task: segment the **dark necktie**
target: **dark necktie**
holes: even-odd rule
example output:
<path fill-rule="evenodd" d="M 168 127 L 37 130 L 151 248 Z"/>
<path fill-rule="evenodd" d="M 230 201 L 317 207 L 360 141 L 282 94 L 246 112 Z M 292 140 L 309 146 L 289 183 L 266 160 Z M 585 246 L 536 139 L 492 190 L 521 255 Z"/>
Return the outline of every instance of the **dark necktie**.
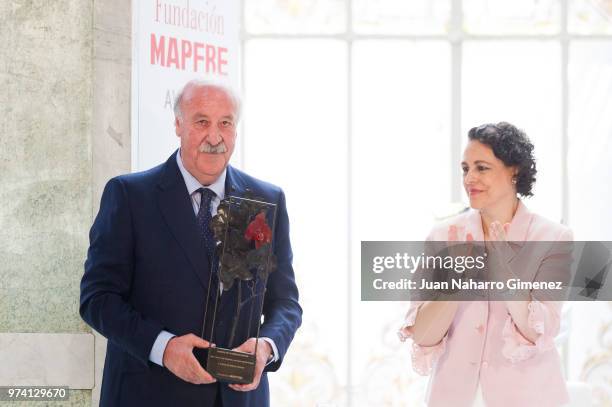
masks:
<path fill-rule="evenodd" d="M 197 190 L 201 195 L 200 207 L 197 216 L 197 220 L 206 249 L 208 256 L 212 263 L 214 258 L 216 243 L 210 224 L 212 218 L 211 213 L 211 205 L 212 199 L 216 196 L 215 192 L 207 188 L 201 188 Z"/>
<path fill-rule="evenodd" d="M 196 191 L 201 194 L 200 206 L 196 217 L 197 221 L 210 263 L 209 273 L 209 285 L 207 293 L 207 303 L 205 307 L 204 320 L 204 324 L 202 328 L 202 337 L 208 340 L 212 340 L 215 309 L 216 309 L 215 302 L 218 301 L 219 295 L 218 291 L 213 288 L 217 286 L 215 271 L 216 257 L 215 252 L 216 242 L 210 224 L 212 218 L 211 211 L 211 205 L 212 199 L 217 195 L 213 191 L 207 188 L 201 188 Z"/>

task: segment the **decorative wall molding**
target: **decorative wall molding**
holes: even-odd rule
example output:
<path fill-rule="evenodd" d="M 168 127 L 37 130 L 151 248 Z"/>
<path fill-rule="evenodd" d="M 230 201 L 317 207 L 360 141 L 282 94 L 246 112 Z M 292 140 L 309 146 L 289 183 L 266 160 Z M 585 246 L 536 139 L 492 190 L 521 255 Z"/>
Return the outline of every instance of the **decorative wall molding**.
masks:
<path fill-rule="evenodd" d="M 94 336 L 89 333 L 0 333 L 0 386 L 67 386 L 71 389 L 92 389 L 94 385 Z"/>

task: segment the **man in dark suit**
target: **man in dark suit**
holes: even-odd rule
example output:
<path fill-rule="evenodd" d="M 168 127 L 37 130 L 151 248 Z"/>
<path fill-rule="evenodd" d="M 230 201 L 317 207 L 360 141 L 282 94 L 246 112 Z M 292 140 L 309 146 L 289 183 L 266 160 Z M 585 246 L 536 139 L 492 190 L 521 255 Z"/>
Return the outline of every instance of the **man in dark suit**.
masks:
<path fill-rule="evenodd" d="M 258 180 L 228 165 L 234 146 L 241 102 L 230 89 L 214 83 L 190 81 L 181 92 L 175 104 L 175 125 L 181 146 L 165 163 L 147 171 L 120 176 L 110 180 L 103 191 L 100 209 L 90 232 L 90 245 L 81 284 L 80 314 L 86 322 L 108 339 L 100 406 L 269 406 L 269 390 L 266 372 L 278 369 L 301 321 L 302 314 L 293 272 L 288 219 L 283 191 L 277 187 Z M 202 367 L 193 354 L 194 348 L 208 348 L 211 344 L 200 337 L 203 324 L 213 324 L 209 317 L 204 317 L 213 256 L 207 248 L 207 237 L 211 236 L 208 221 L 225 195 L 240 196 L 247 193 L 277 205 L 272 249 L 277 258 L 277 270 L 269 276 L 263 301 L 263 320 L 257 345 L 255 380 L 245 385 L 219 383 Z M 221 347 L 236 346 L 229 343 L 230 329 L 237 305 L 237 283 L 219 296 L 213 343 Z M 256 326 L 260 316 L 241 313 L 236 332 L 240 351 L 254 352 L 256 340 L 246 326 Z"/>

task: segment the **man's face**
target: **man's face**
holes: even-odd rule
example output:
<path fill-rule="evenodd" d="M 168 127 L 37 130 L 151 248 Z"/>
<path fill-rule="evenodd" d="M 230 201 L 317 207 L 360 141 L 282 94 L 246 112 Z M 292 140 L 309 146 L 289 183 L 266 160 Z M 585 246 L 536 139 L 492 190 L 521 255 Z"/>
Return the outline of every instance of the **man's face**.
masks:
<path fill-rule="evenodd" d="M 180 106 L 182 114 L 175 121 L 176 134 L 181 140 L 181 156 L 183 164 L 190 173 L 204 185 L 208 185 L 214 182 L 227 166 L 234 149 L 236 134 L 236 107 L 230 97 L 223 89 L 208 85 L 193 85 L 184 90 Z"/>

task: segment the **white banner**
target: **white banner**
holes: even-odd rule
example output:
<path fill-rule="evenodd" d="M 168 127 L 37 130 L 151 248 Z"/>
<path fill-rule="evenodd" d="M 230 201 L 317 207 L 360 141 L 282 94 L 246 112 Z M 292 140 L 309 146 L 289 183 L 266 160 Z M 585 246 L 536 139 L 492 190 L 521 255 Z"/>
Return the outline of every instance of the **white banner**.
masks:
<path fill-rule="evenodd" d="M 240 17 L 239 0 L 133 0 L 132 7 L 133 30 L 131 131 L 132 135 L 132 171 L 148 169 L 163 162 L 180 144 L 175 134 L 173 108 L 175 94 L 185 82 L 193 78 L 212 79 L 230 84 L 239 89 L 239 31 Z"/>

